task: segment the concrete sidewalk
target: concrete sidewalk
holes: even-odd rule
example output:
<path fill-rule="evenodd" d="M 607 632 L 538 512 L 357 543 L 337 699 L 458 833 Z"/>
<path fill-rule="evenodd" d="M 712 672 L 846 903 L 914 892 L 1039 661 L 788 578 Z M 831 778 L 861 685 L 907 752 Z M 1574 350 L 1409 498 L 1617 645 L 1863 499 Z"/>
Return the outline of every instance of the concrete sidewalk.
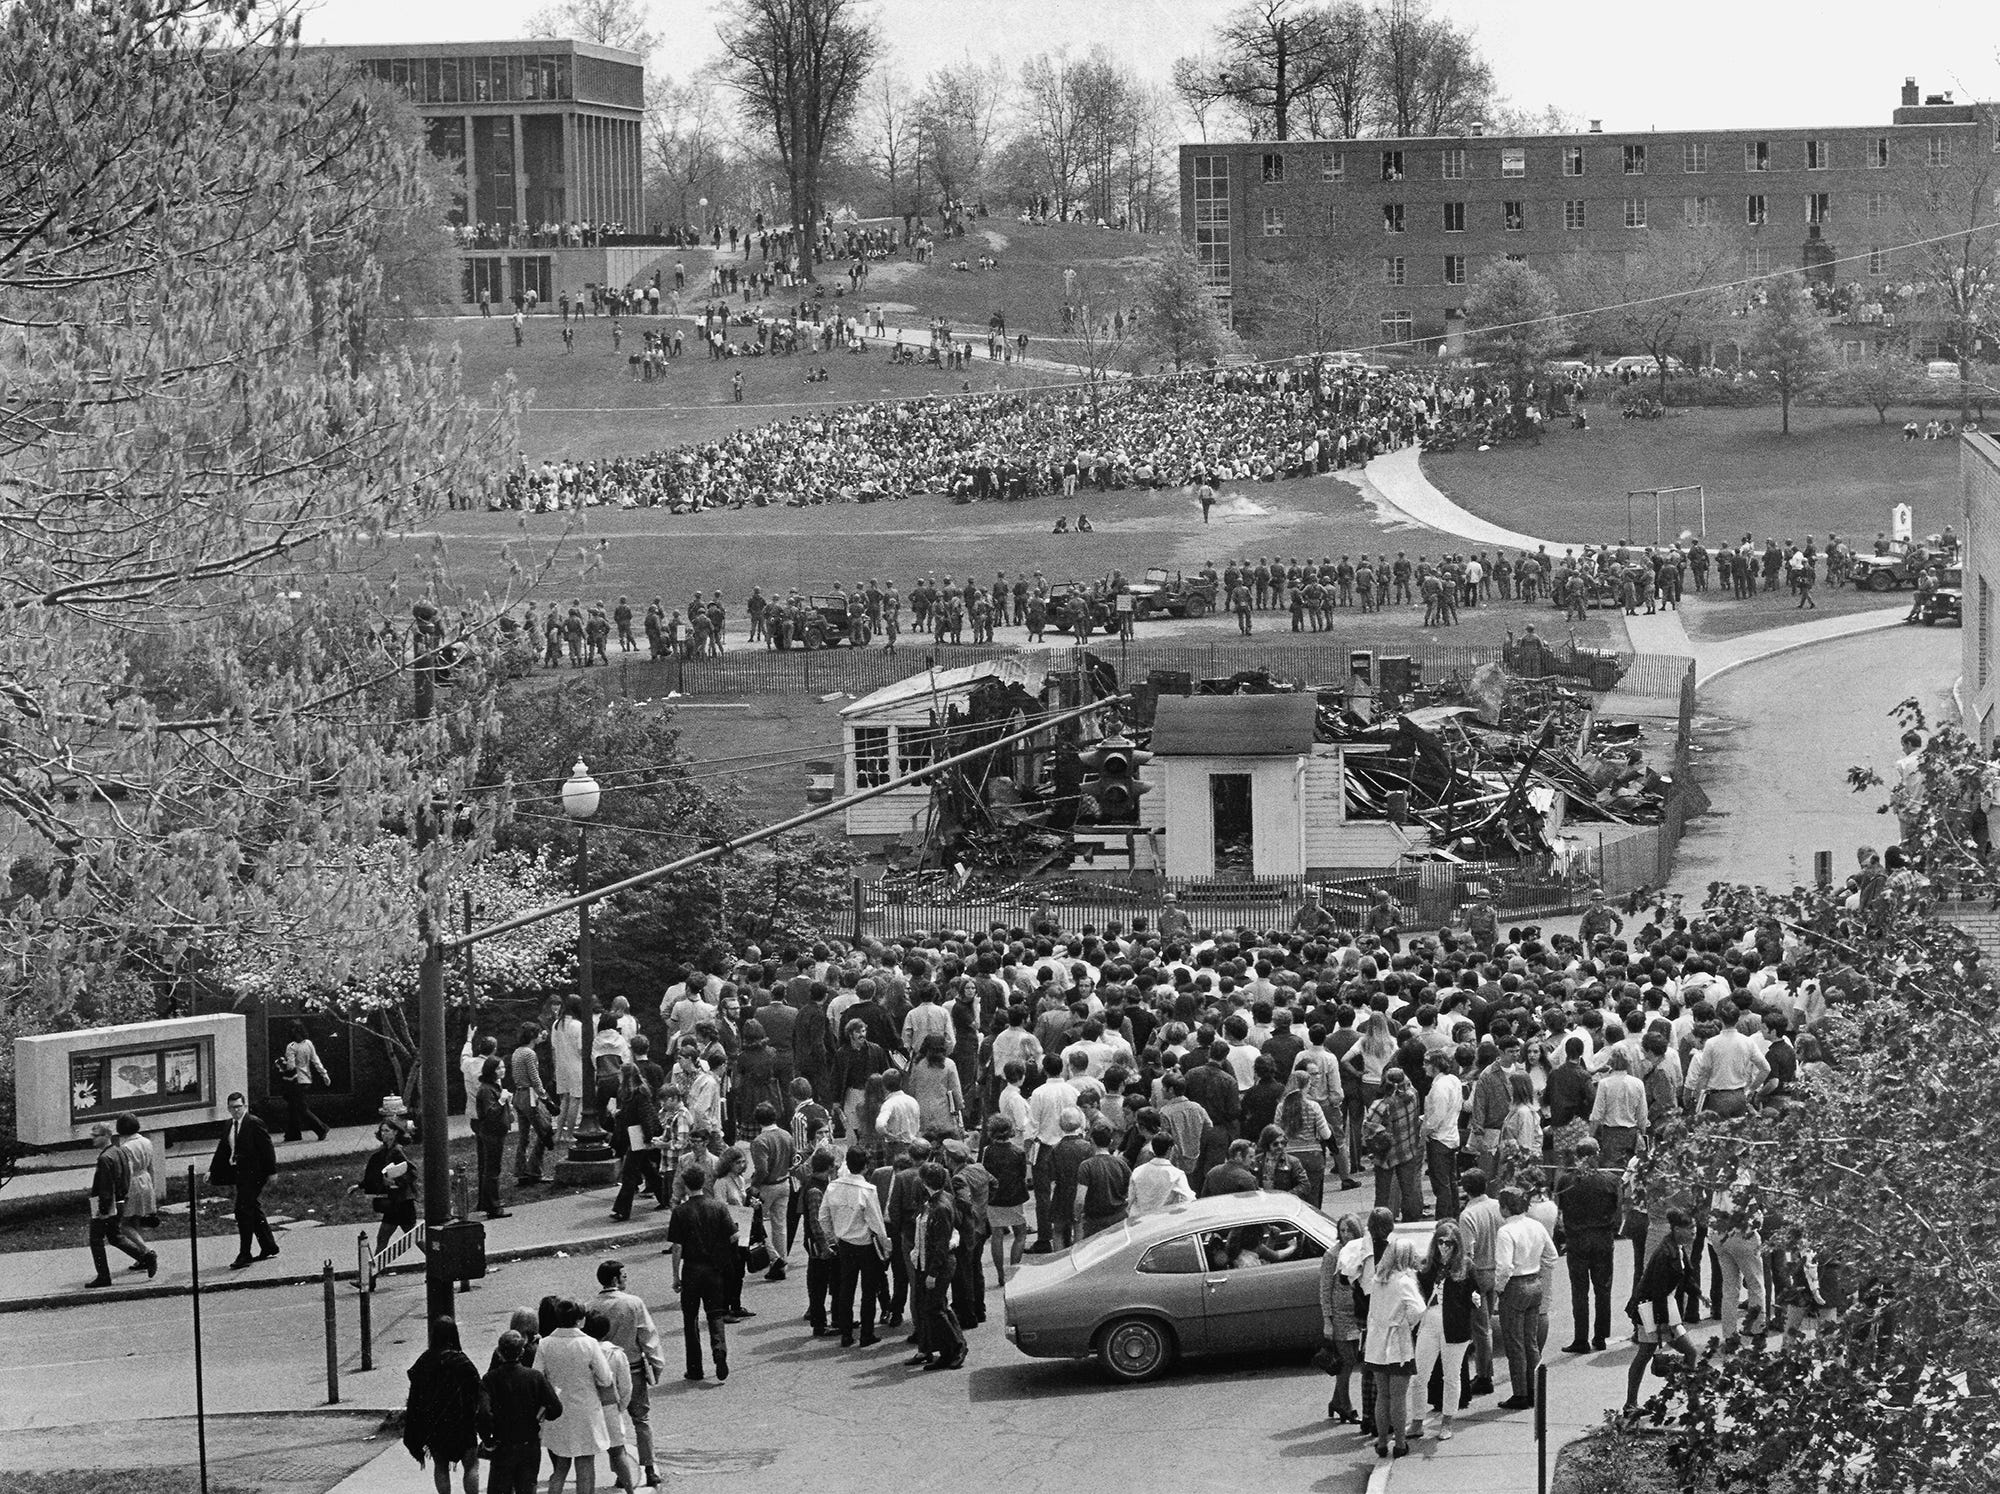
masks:
<path fill-rule="evenodd" d="M 192 1289 L 193 1271 L 183 1215 L 178 1236 L 171 1225 L 150 1236 L 159 1256 L 159 1273 L 150 1281 L 143 1271 L 128 1270 L 125 1257 L 113 1251 L 114 1286 L 92 1291 L 82 1289 L 92 1271 L 81 1217 L 75 1247 L 63 1250 L 14 1252 L 0 1257 L 0 1313 L 183 1295 Z M 507 1218 L 485 1221 L 487 1260 L 493 1263 L 559 1254 L 599 1253 L 665 1237 L 667 1215 L 642 1199 L 632 1220 L 621 1224 L 609 1218 L 614 1187 L 531 1202 L 514 1200 Z M 281 1255 L 240 1270 L 228 1269 L 237 1247 L 231 1236 L 203 1237 L 198 1243 L 203 1294 L 309 1283 L 321 1279 L 324 1262 L 332 1260 L 337 1279 L 352 1280 L 357 1271 L 359 1226 L 328 1226 L 298 1222 L 276 1229 Z M 421 1270 L 422 1257 L 414 1252 L 392 1269 L 398 1272 Z M 364 1228 L 372 1247 L 375 1229 Z"/>
<path fill-rule="evenodd" d="M 1526 535 L 1489 522 L 1465 510 L 1436 488 L 1420 470 L 1421 447 L 1411 445 L 1372 459 L 1360 472 L 1363 497 L 1392 516 L 1479 544 L 1531 551 L 1541 545 L 1556 553 L 1572 544 Z"/>

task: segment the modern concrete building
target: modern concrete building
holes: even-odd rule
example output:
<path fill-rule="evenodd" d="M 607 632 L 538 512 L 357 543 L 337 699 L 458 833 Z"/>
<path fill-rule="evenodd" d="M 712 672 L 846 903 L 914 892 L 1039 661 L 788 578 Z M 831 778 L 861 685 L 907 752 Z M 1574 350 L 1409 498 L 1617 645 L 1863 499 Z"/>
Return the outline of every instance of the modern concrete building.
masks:
<path fill-rule="evenodd" d="M 607 251 L 643 231 L 642 152 L 644 65 L 637 54 L 582 41 L 531 39 L 443 44 L 322 47 L 309 52 L 345 60 L 383 83 L 405 92 L 424 121 L 431 152 L 458 165 L 465 194 L 451 221 L 461 231 L 465 300 L 502 302 L 532 290 L 541 302 L 592 284 L 625 284 Z"/>
<path fill-rule="evenodd" d="M 1887 125 L 1632 132 L 1589 131 L 1562 135 L 1494 135 L 1477 126 L 1451 137 L 1187 144 L 1181 147 L 1182 226 L 1224 310 L 1239 313 L 1258 269 L 1323 255 L 1344 257 L 1363 273 L 1370 339 L 1430 351 L 1461 329 L 1467 287 L 1486 263 L 1506 257 L 1549 272 L 1573 254 L 1616 256 L 1636 247 L 1642 236 L 1700 226 L 1734 239 L 1743 276 L 1796 267 L 1823 279 L 1881 287 L 1915 267 L 1892 247 L 1907 237 L 1903 196 L 1954 170 L 1970 181 L 2000 165 L 2000 112 L 1991 104 L 1959 104 L 1941 94 L 1922 101 L 1912 79 Z"/>

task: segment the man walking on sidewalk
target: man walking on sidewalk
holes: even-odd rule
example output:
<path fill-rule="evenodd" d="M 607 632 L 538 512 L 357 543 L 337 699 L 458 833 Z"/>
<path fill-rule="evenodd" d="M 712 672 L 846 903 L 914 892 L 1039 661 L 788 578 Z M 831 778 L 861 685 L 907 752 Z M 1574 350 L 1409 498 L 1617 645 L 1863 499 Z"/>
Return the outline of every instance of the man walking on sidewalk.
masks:
<path fill-rule="evenodd" d="M 687 1195 L 670 1216 L 667 1236 L 672 1260 L 673 1290 L 680 1296 L 686 1361 L 685 1379 L 698 1382 L 704 1378 L 700 1319 L 705 1315 L 717 1381 L 726 1381 L 729 1374 L 725 1319 L 738 1246 L 736 1222 L 725 1205 L 706 1192 L 710 1176 L 700 1164 L 690 1164 L 682 1170 L 680 1182 Z"/>
<path fill-rule="evenodd" d="M 145 1267 L 149 1280 L 158 1273 L 157 1254 L 134 1245 L 122 1231 L 122 1219 L 131 1181 L 130 1154 L 118 1145 L 115 1129 L 109 1122 L 97 1122 L 90 1131 L 98 1152 L 91 1192 L 92 1213 L 88 1238 L 89 1248 L 95 1271 L 86 1287 L 92 1289 L 112 1286 L 105 1246 L 113 1246 Z"/>
<path fill-rule="evenodd" d="M 601 1292 L 589 1303 L 592 1311 L 603 1314 L 610 1326 L 609 1343 L 626 1356 L 631 1372 L 631 1395 L 626 1409 L 633 1427 L 637 1456 L 648 1485 L 657 1485 L 660 1481 L 654 1469 L 653 1439 L 650 1424 L 650 1389 L 663 1377 L 665 1364 L 655 1323 L 645 1302 L 627 1289 L 626 1269 L 620 1260 L 606 1259 L 596 1269 Z"/>
<path fill-rule="evenodd" d="M 261 1204 L 261 1192 L 276 1170 L 274 1144 L 264 1123 L 249 1111 L 246 1097 L 238 1091 L 226 1099 L 231 1122 L 219 1140 L 209 1171 L 211 1184 L 234 1187 L 234 1209 L 239 1238 L 239 1251 L 230 1269 L 244 1269 L 255 1261 L 276 1257 L 280 1252 Z M 252 1256 L 253 1241 L 258 1249 Z"/>

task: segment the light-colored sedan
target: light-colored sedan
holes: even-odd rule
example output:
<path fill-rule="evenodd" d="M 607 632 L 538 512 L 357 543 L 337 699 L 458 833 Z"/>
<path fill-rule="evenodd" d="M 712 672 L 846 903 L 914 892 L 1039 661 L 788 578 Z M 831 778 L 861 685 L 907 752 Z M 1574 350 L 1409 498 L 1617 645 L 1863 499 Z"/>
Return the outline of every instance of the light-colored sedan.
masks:
<path fill-rule="evenodd" d="M 1336 1246 L 1335 1222 L 1291 1193 L 1228 1194 L 1181 1205 L 1102 1232 L 1064 1252 L 1028 1257 L 1005 1289 L 1006 1335 L 1025 1355 L 1052 1358 L 1096 1357 L 1106 1373 L 1122 1381 L 1142 1381 L 1160 1374 L 1178 1357 L 1241 1352 L 1305 1353 L 1323 1339 L 1318 1287 L 1322 1257 Z M 1427 1242 L 1432 1225 L 1399 1225 L 1396 1236 Z"/>

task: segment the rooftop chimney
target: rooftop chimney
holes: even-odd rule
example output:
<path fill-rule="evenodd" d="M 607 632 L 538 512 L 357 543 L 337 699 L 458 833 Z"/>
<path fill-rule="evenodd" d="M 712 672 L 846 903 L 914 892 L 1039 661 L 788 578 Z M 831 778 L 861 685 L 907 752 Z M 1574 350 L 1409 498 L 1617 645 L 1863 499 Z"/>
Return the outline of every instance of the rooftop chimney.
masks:
<path fill-rule="evenodd" d="M 1924 103 L 1928 106 L 1947 106 L 1953 103 L 1953 94 L 1949 91 L 1933 94 L 1926 97 Z"/>
<path fill-rule="evenodd" d="M 1920 102 L 1920 94 L 1916 79 L 1912 76 L 1906 76 L 1901 92 L 1901 104 L 1905 107 L 1917 107 Z"/>
<path fill-rule="evenodd" d="M 1589 122 L 1589 133 L 1602 133 L 1602 123 L 1601 119 L 1591 119 Z"/>
<path fill-rule="evenodd" d="M 1483 121 L 1476 121 L 1470 124 L 1470 135 L 1475 138 L 1479 138 L 1483 137 L 1485 129 L 1485 125 Z"/>

